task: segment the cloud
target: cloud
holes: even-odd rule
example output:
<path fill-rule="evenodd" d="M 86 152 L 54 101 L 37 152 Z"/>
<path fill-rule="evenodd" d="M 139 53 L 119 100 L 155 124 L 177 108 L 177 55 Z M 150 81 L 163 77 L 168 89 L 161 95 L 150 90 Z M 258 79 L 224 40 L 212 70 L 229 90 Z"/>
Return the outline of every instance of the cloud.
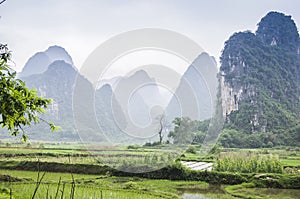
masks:
<path fill-rule="evenodd" d="M 45 50 L 50 45 L 59 44 L 68 50 L 78 67 L 81 65 L 90 52 L 102 42 L 119 33 L 134 29 L 148 27 L 152 27 L 169 29 L 186 35 L 197 42 L 208 52 L 218 58 L 225 42 L 233 32 L 250 29 L 254 31 L 258 22 L 268 11 L 273 10 L 281 11 L 293 16 L 296 22 L 300 23 L 300 14 L 299 10 L 300 4 L 299 0 L 280 0 L 276 1 L 270 0 L 250 0 L 246 1 L 234 0 L 226 0 L 222 1 L 216 0 L 192 0 L 188 1 L 174 0 L 156 0 L 152 1 L 142 0 L 127 0 L 122 1 L 114 0 L 107 1 L 91 0 L 80 1 L 66 0 L 42 0 L 44 1 L 34 0 L 21 1 L 13 0 L 9 0 L 0 6 L 1 19 L 0 20 L 0 35 L 2 43 L 8 43 L 13 53 L 18 71 L 23 67 L 28 58 L 36 52 Z"/>

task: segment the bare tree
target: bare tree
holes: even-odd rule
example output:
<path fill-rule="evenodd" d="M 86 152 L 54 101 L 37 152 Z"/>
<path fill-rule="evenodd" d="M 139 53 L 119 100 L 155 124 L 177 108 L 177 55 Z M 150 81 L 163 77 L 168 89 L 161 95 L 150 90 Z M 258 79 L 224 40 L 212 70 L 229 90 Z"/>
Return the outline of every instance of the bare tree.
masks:
<path fill-rule="evenodd" d="M 167 130 L 170 126 L 167 121 L 165 115 L 165 113 L 161 113 L 163 114 L 157 116 L 157 119 L 159 123 L 158 135 L 159 137 L 159 143 L 162 144 L 163 138 L 164 134 L 163 136 L 163 132 Z"/>

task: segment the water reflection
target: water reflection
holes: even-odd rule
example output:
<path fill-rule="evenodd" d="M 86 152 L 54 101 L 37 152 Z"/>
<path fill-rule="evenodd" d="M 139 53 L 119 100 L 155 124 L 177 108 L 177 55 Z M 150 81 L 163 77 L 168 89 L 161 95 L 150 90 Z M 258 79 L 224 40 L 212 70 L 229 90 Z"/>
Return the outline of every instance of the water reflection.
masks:
<path fill-rule="evenodd" d="M 212 199 L 216 197 L 209 197 L 215 194 L 219 197 L 218 198 L 224 194 L 225 194 L 224 190 L 222 190 L 220 186 L 213 185 L 209 185 L 209 187 L 205 189 L 182 189 L 178 190 L 183 194 L 181 194 L 183 199 Z M 210 194 L 209 195 L 209 196 L 206 195 Z"/>
<path fill-rule="evenodd" d="M 182 196 L 183 199 L 210 199 L 210 198 L 205 196 L 202 194 L 188 193 L 184 193 Z"/>

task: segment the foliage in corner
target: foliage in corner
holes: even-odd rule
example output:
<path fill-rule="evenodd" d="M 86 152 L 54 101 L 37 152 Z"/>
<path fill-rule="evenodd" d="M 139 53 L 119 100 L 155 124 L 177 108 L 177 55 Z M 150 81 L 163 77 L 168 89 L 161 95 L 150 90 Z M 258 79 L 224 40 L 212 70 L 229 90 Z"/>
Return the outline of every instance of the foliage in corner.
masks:
<path fill-rule="evenodd" d="M 24 82 L 16 78 L 16 72 L 11 69 L 9 65 L 11 55 L 6 45 L 0 44 L 0 103 L 0 124 L 2 128 L 6 128 L 13 136 L 17 136 L 21 131 L 22 135 L 22 141 L 26 141 L 27 137 L 23 129 L 24 126 L 29 126 L 36 123 L 40 122 L 41 118 L 40 119 L 39 115 L 46 112 L 44 111 L 51 102 L 51 99 L 46 99 L 38 96 L 35 90 L 31 90 L 27 88 Z M 45 122 L 49 124 L 51 130 L 53 131 L 59 128 L 52 123 L 48 123 L 47 121 L 43 120 Z"/>

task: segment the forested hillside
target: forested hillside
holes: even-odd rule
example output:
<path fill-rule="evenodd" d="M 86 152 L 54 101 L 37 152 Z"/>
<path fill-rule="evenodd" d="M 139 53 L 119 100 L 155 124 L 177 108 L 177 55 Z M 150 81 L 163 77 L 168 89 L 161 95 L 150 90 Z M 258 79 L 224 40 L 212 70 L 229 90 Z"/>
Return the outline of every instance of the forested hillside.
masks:
<path fill-rule="evenodd" d="M 220 73 L 222 80 L 222 94 L 224 99 L 223 106 L 224 115 L 226 115 L 226 121 L 224 131 L 220 141 L 225 147 L 271 147 L 275 145 L 299 145 L 300 141 L 300 97 L 299 93 L 300 89 L 300 40 L 296 25 L 290 16 L 275 12 L 270 12 L 259 22 L 256 34 L 249 31 L 236 33 L 232 35 L 226 43 L 221 58 L 221 64 Z"/>

